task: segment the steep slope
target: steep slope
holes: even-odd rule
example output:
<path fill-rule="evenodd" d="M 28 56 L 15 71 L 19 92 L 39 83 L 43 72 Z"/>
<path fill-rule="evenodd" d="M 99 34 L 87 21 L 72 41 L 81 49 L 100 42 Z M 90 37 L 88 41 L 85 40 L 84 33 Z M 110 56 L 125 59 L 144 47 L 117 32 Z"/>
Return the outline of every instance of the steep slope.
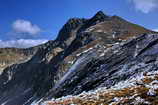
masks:
<path fill-rule="evenodd" d="M 139 62 L 141 66 L 141 58 L 143 59 L 149 55 L 142 55 L 152 47 L 157 44 L 157 35 L 148 34 L 151 33 L 156 33 L 137 25 L 132 24 L 119 17 L 115 16 L 107 16 L 103 14 L 100 10 L 95 16 L 90 19 L 77 19 L 79 18 L 70 19 L 63 27 L 60 31 L 58 36 L 56 40 L 49 42 L 41 46 L 38 50 L 29 61 L 22 63 L 13 65 L 5 69 L 0 78 L 0 104 L 7 105 L 30 105 L 33 101 L 35 102 L 41 99 L 45 100 L 47 99 L 56 98 L 72 94 L 75 95 L 80 93 L 84 91 L 89 91 L 103 86 L 110 87 L 119 82 L 128 78 L 141 71 L 134 69 L 130 69 L 134 65 L 139 67 Z M 140 37 L 133 40 L 133 37 L 137 37 L 143 33 L 149 33 Z M 123 70 L 127 71 L 129 67 L 129 72 L 122 72 Z M 149 56 L 149 62 L 147 58 L 147 62 L 151 63 Z M 150 51 L 156 51 L 156 50 L 155 49 Z M 156 52 L 154 54 L 156 58 Z"/>
<path fill-rule="evenodd" d="M 138 73 L 147 71 L 146 72 L 154 70 L 157 70 L 157 38 L 158 38 L 157 34 L 155 35 L 150 34 L 146 34 L 130 41 L 112 45 L 112 47 L 104 48 L 100 46 L 94 46 L 87 51 L 87 52 L 83 54 L 76 60 L 74 64 L 69 70 L 67 74 L 61 79 L 60 80 L 56 86 L 52 89 L 50 97 L 59 97 L 68 95 L 73 94 L 78 94 L 84 91 L 88 91 L 100 87 L 106 87 L 108 88 L 121 81 L 123 81 L 129 78 L 131 78 L 135 75 L 140 74 Z"/>

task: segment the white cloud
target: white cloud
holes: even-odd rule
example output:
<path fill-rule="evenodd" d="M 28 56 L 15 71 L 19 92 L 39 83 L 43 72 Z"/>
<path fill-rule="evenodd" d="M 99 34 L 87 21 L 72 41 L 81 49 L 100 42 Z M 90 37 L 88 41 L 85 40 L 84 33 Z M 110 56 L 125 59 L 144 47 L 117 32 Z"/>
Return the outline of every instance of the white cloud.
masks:
<path fill-rule="evenodd" d="M 158 32 L 158 29 L 154 29 L 152 30 Z"/>
<path fill-rule="evenodd" d="M 33 24 L 29 21 L 25 20 L 16 20 L 12 25 L 14 31 L 18 33 L 25 33 L 33 35 L 35 35 L 41 32 L 41 30 L 38 26 Z"/>
<path fill-rule="evenodd" d="M 36 40 L 30 39 L 20 39 L 18 40 L 10 40 L 6 41 L 0 40 L 0 48 L 12 47 L 21 48 L 26 48 L 34 46 L 45 43 L 49 40 L 41 39 Z"/>
<path fill-rule="evenodd" d="M 134 5 L 136 9 L 144 13 L 148 13 L 158 8 L 158 0 L 131 0 L 129 1 L 133 2 Z"/>

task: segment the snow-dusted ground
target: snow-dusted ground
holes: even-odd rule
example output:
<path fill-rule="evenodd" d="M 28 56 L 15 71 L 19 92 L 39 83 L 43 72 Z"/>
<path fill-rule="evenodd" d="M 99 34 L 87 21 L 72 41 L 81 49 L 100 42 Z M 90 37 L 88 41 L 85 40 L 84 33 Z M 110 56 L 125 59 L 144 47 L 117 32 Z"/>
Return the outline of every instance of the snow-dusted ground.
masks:
<path fill-rule="evenodd" d="M 128 89 L 133 90 L 131 89 L 136 89 L 142 86 L 144 88 L 148 90 L 146 94 L 146 95 L 150 97 L 151 96 L 155 96 L 157 95 L 158 85 L 158 80 L 155 79 L 158 79 L 158 71 L 153 71 L 151 72 L 147 72 L 149 73 L 144 72 L 138 75 L 134 78 L 131 78 L 125 81 L 120 82 L 114 86 L 113 86 L 109 89 L 105 88 L 107 87 L 99 88 L 97 90 L 86 92 L 84 92 L 76 96 L 68 96 L 57 99 L 53 99 L 49 101 L 42 103 L 42 105 L 58 105 L 62 104 L 67 105 L 69 104 L 74 105 L 83 105 L 80 103 L 75 103 L 76 101 L 74 100 L 81 100 L 86 102 L 87 100 L 96 101 L 101 101 L 100 96 L 101 94 L 114 96 L 113 99 L 112 97 L 112 102 L 109 102 L 109 105 L 117 105 L 117 103 L 121 103 L 125 101 L 126 100 L 132 100 L 131 103 L 132 104 L 137 105 L 142 104 L 151 105 L 151 102 L 147 101 L 149 100 L 143 99 L 141 96 L 137 95 L 141 93 L 138 92 L 132 93 L 133 94 L 129 96 L 128 93 L 126 97 L 118 97 L 116 94 L 117 94 L 117 90 L 118 92 L 123 90 Z M 151 80 L 150 82 L 146 80 Z M 117 96 L 115 98 L 115 94 Z M 96 105 L 98 104 L 93 104 Z M 102 104 L 104 104 L 103 102 Z"/>

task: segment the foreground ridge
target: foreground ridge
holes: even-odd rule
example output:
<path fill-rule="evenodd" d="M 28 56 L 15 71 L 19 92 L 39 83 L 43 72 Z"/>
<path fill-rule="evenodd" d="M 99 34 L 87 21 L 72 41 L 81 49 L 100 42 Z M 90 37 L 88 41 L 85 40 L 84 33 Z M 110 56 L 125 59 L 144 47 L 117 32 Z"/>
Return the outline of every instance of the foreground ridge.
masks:
<path fill-rule="evenodd" d="M 97 90 L 88 92 L 84 92 L 79 95 L 75 96 L 68 96 L 57 99 L 52 99 L 51 101 L 47 101 L 42 104 L 43 105 L 121 105 L 119 104 L 124 105 L 157 105 L 158 103 L 158 98 L 156 97 L 158 94 L 158 71 L 153 71 L 155 72 L 144 72 L 132 79 L 127 80 L 119 83 L 109 89 L 105 88 L 98 88 Z"/>

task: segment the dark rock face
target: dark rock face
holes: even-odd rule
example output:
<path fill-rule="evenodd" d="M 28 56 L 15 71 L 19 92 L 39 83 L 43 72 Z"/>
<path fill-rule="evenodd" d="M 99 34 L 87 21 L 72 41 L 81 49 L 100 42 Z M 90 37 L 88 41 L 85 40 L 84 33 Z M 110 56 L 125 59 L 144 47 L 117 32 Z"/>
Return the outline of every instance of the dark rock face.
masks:
<path fill-rule="evenodd" d="M 0 78 L 0 104 L 9 105 L 30 105 L 33 101 L 37 101 L 41 99 L 45 100 L 46 99 L 55 98 L 72 94 L 78 94 L 84 91 L 87 91 L 95 89 L 99 87 L 110 87 L 119 82 L 120 81 L 125 80 L 143 71 L 157 70 L 157 44 L 158 36 L 155 34 L 142 34 L 145 33 L 156 33 L 151 31 L 137 25 L 132 24 L 116 16 L 111 17 L 105 15 L 101 12 L 98 12 L 95 16 L 90 19 L 77 19 L 79 18 L 70 19 L 59 32 L 59 35 L 55 41 L 51 41 L 39 47 L 37 52 L 29 61 L 19 64 L 15 64 L 5 69 Z M 114 37 L 117 33 L 118 37 Z"/>

